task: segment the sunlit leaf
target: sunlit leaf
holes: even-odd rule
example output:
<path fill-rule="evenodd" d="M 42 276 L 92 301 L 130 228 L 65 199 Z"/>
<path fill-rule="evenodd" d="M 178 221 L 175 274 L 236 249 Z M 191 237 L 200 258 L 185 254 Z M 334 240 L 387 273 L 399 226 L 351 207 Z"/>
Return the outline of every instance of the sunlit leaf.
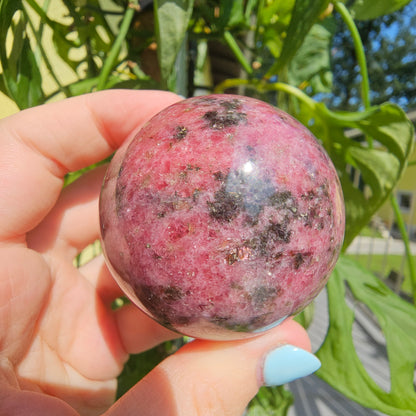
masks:
<path fill-rule="evenodd" d="M 89 1 L 87 6 L 83 4 L 78 7 L 70 0 L 63 0 L 66 7 L 65 13 L 72 18 L 72 22 L 65 25 L 51 19 L 47 20 L 53 32 L 53 42 L 57 53 L 66 64 L 76 71 L 83 62 L 87 62 L 87 76 L 92 77 L 96 76 L 99 72 L 97 66 L 97 58 L 103 58 L 110 50 L 114 42 L 115 37 L 104 16 L 97 0 Z M 95 56 L 95 60 L 91 57 Z"/>
<path fill-rule="evenodd" d="M 357 263 L 345 257 L 341 257 L 328 284 L 328 299 L 330 326 L 325 340 L 317 354 L 322 362 L 322 368 L 318 371 L 318 375 L 344 395 L 366 407 L 378 410 L 388 415 L 395 416 L 416 416 L 416 394 L 413 384 L 413 380 L 416 362 L 416 307 L 406 302 L 393 292 L 378 278 L 363 268 Z M 354 320 L 354 311 L 346 304 L 346 284 L 356 301 L 365 304 L 372 312 L 376 318 L 385 337 L 390 367 L 391 389 L 388 393 L 380 387 L 368 374 L 355 349 L 352 334 L 352 327 Z"/>
<path fill-rule="evenodd" d="M 261 6 L 258 11 L 257 18 L 257 28 L 256 33 L 258 38 L 255 40 L 258 42 L 269 50 L 273 57 L 278 58 L 280 55 L 282 50 L 284 39 L 287 35 L 287 31 L 291 18 L 295 0 L 276 0 L 269 2 L 261 2 Z"/>
<path fill-rule="evenodd" d="M 162 78 L 167 86 L 173 74 L 172 73 L 175 61 L 183 42 L 193 8 L 193 0 L 155 0 L 154 3 L 156 30 L 158 58 L 161 71 Z"/>
<path fill-rule="evenodd" d="M 241 25 L 245 23 L 244 8 L 244 0 L 222 0 L 220 3 L 220 9 L 219 16 L 216 22 L 221 30 L 225 29 L 229 29 L 232 27 Z"/>
<path fill-rule="evenodd" d="M 250 403 L 246 411 L 245 416 L 286 416 L 294 401 L 293 394 L 283 386 L 276 387 L 262 387 L 256 396 Z"/>
<path fill-rule="evenodd" d="M 362 113 L 352 113 L 348 115 L 325 111 L 323 105 L 316 107 L 317 113 L 309 113 L 308 117 L 317 121 L 314 125 L 310 126 L 318 138 L 321 138 L 336 167 L 343 188 L 346 211 L 346 231 L 344 243 L 344 247 L 348 246 L 354 238 L 387 199 L 400 178 L 406 166 L 407 161 L 412 152 L 414 141 L 414 132 L 413 125 L 401 108 L 393 104 L 386 103 Z M 356 139 L 345 136 L 346 127 L 357 129 Z M 364 138 L 371 137 L 372 149 Z M 354 114 L 358 115 L 354 121 Z"/>
<path fill-rule="evenodd" d="M 13 99 L 20 109 L 31 107 L 44 102 L 44 96 L 41 84 L 41 77 L 40 70 L 26 32 L 26 27 L 24 14 L 16 15 L 17 11 L 22 10 L 22 2 L 13 0 L 3 0 L 0 4 L 0 38 L 6 40 L 9 29 L 12 31 L 13 40 L 10 55 L 7 54 L 6 48 L 0 48 L 0 57 L 2 69 L 2 83 L 8 96 Z"/>
<path fill-rule="evenodd" d="M 412 1 L 410 0 L 355 0 L 352 5 L 350 9 L 356 19 L 361 20 L 367 20 L 374 19 L 383 15 L 391 13 L 400 9 Z"/>
<path fill-rule="evenodd" d="M 130 355 L 129 359 L 124 366 L 122 372 L 118 378 L 117 399 L 125 393 L 139 381 L 164 359 L 178 350 L 185 342 L 185 338 L 180 338 L 172 341 L 167 341 L 141 353 Z"/>
<path fill-rule="evenodd" d="M 308 34 L 307 34 L 303 43 L 289 64 L 288 77 L 288 82 L 293 85 L 298 86 L 305 85 L 311 87 L 313 94 L 321 92 L 330 92 L 332 84 L 331 55 L 331 47 L 332 37 L 336 29 L 334 21 L 331 17 L 321 22 L 314 24 Z"/>
<path fill-rule="evenodd" d="M 329 3 L 329 0 L 296 0 L 292 11 L 292 15 L 279 58 L 271 67 L 268 72 L 269 75 L 277 74 L 281 69 L 290 62 L 302 44 L 306 36 L 315 22 L 316 22 L 320 14 L 325 10 Z"/>

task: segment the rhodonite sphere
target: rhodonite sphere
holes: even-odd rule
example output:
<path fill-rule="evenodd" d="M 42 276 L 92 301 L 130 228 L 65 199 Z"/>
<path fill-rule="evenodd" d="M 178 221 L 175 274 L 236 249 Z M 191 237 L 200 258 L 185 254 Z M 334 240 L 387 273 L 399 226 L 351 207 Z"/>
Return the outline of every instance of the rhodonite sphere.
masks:
<path fill-rule="evenodd" d="M 162 111 L 145 124 L 133 139 L 116 153 L 106 173 L 100 199 L 100 216 L 102 245 L 107 262 L 117 282 L 131 301 L 159 323 L 180 333 L 199 338 L 219 340 L 244 338 L 266 330 L 306 307 L 325 285 L 334 267 L 342 245 L 344 232 L 344 208 L 341 188 L 335 168 L 321 145 L 308 129 L 284 112 L 256 99 L 233 95 L 213 95 L 191 98 L 174 104 Z"/>

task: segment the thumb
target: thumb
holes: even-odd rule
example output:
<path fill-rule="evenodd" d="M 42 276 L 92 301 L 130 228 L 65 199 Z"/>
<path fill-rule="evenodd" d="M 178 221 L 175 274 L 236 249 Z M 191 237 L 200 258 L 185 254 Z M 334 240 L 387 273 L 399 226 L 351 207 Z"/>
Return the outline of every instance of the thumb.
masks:
<path fill-rule="evenodd" d="M 304 329 L 292 320 L 288 320 L 275 328 L 260 336 L 242 341 L 217 342 L 198 340 L 188 343 L 176 353 L 165 360 L 120 399 L 108 412 L 107 416 L 151 415 L 166 416 L 208 416 L 212 415 L 241 416 L 247 405 L 262 385 L 280 385 L 316 371 L 320 366 L 319 360 L 310 353 L 310 341 Z"/>

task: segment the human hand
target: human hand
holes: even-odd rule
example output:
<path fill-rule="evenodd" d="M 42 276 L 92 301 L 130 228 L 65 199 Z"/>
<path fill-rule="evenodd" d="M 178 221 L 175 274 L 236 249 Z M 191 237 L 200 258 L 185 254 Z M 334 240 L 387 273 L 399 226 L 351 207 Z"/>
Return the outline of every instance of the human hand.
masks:
<path fill-rule="evenodd" d="M 98 198 L 105 167 L 97 168 L 62 190 L 63 178 L 67 172 L 74 171 L 103 159 L 115 150 L 155 113 L 179 99 L 176 95 L 159 91 L 124 91 L 94 93 L 23 111 L 0 122 L 0 298 L 0 415 L 130 415 L 240 415 L 261 384 L 281 384 L 314 371 L 319 365 L 317 359 L 304 350 L 310 350 L 310 343 L 305 331 L 293 321 L 289 320 L 260 336 L 248 340 L 228 342 L 193 341 L 165 360 L 112 406 L 116 389 L 116 379 L 129 355 L 145 350 L 177 335 L 160 326 L 131 304 L 114 311 L 111 307 L 113 300 L 122 294 L 100 256 L 78 269 L 72 264 L 76 255 L 99 237 Z"/>

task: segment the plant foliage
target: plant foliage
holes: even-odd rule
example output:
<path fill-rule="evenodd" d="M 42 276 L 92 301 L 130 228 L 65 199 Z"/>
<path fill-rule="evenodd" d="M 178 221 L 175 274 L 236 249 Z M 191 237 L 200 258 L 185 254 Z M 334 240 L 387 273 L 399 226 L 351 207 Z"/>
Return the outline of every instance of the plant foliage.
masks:
<path fill-rule="evenodd" d="M 322 359 L 323 365 L 318 373 L 322 378 L 348 397 L 368 407 L 390 415 L 409 416 L 416 414 L 416 394 L 413 384 L 414 371 L 416 363 L 416 308 L 412 305 L 405 302 L 393 292 L 379 279 L 350 259 L 341 257 L 328 285 L 330 318 L 330 327 L 324 343 L 317 354 Z M 345 301 L 347 287 L 350 290 L 355 300 L 366 305 L 376 317 L 385 337 L 390 367 L 390 378 L 391 388 L 389 392 L 384 391 L 369 375 L 365 369 L 356 352 L 351 335 L 354 318 L 354 313 Z"/>
<path fill-rule="evenodd" d="M 384 202 L 389 199 L 408 162 L 414 140 L 413 126 L 401 108 L 388 102 L 373 106 L 370 102 L 369 82 L 364 50 L 353 19 L 370 20 L 402 8 L 409 0 L 357 0 L 353 1 L 305 0 L 155 0 L 150 7 L 137 0 L 60 0 L 62 15 L 58 17 L 50 12 L 51 0 L 0 0 L 0 64 L 0 90 L 14 101 L 21 110 L 56 98 L 67 97 L 105 88 L 159 88 L 182 92 L 183 81 L 190 95 L 198 88 L 220 92 L 238 88 L 240 93 L 257 96 L 284 108 L 309 127 L 323 144 L 335 165 L 342 184 L 346 207 L 345 249 Z M 397 296 L 376 277 L 350 260 L 341 258 L 328 285 L 329 317 L 330 327 L 318 354 L 324 364 L 318 375 L 337 390 L 358 403 L 391 415 L 416 416 L 416 396 L 413 381 L 416 359 L 416 307 Z M 341 17 L 351 34 L 360 74 L 362 103 L 359 111 L 336 112 L 315 99 L 316 94 L 330 92 L 332 87 L 331 42 L 337 27 L 334 13 Z M 355 315 L 345 301 L 347 293 L 372 311 L 384 333 L 390 366 L 391 391 L 385 393 L 366 372 L 355 350 L 351 330 Z M 293 398 L 284 388 L 262 390 L 249 407 L 248 414 L 285 415 Z M 120 377 L 120 395 L 139 378 L 162 358 L 156 349 L 131 359 Z M 222 66 L 235 75 L 214 86 L 206 75 L 218 52 L 215 45 L 223 45 L 228 54 L 221 56 Z M 62 77 L 55 64 L 58 59 L 71 75 L 71 80 Z M 416 272 L 413 267 L 413 295 L 416 300 Z M 199 79 L 204 79 L 207 85 L 195 85 Z M 48 35 L 53 49 L 46 48 Z"/>

